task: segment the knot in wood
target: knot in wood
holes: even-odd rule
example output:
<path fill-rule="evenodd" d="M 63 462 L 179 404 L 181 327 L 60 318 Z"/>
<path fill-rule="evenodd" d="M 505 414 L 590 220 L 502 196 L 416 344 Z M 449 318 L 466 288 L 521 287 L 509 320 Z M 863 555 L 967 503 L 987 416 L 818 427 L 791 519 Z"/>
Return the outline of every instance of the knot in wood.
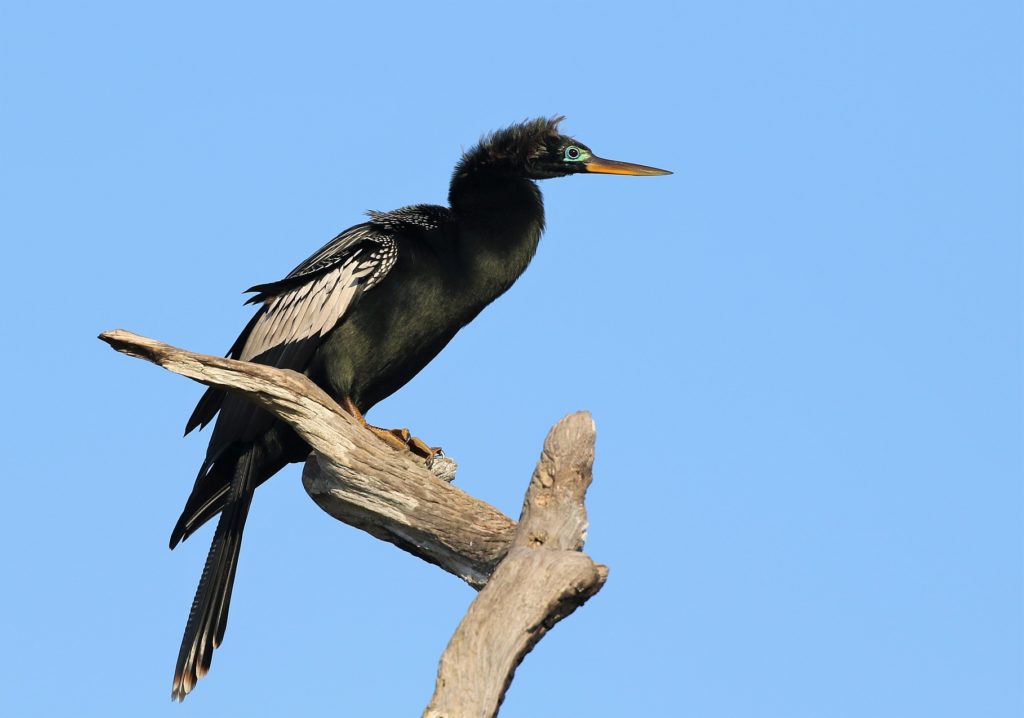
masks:
<path fill-rule="evenodd" d="M 537 531 L 530 531 L 527 540 L 527 546 L 534 549 L 541 548 L 547 543 L 549 537 L 547 532 L 543 530 Z"/>
<path fill-rule="evenodd" d="M 536 482 L 541 488 L 550 489 L 554 484 L 554 479 L 553 472 L 542 470 L 539 466 L 536 475 Z"/>

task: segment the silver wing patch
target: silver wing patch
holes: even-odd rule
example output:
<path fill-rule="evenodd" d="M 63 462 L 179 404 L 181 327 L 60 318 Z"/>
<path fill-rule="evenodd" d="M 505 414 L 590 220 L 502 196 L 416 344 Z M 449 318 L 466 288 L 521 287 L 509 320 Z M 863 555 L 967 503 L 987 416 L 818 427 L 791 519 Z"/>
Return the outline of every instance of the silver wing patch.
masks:
<path fill-rule="evenodd" d="M 240 353 L 239 359 L 249 361 L 276 346 L 322 336 L 333 328 L 344 315 L 358 294 L 370 288 L 385 275 L 395 259 L 393 250 L 381 257 L 381 248 L 376 248 L 372 254 L 362 251 L 356 253 L 346 261 L 308 282 L 267 300 L 266 310 L 253 327 Z"/>

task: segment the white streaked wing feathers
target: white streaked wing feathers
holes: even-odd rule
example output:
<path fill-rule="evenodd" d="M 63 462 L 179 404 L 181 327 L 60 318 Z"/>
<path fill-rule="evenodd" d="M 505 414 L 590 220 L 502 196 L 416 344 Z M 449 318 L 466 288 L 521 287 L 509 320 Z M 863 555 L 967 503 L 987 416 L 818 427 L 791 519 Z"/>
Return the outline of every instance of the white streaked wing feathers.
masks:
<path fill-rule="evenodd" d="M 301 285 L 270 300 L 264 313 L 253 327 L 238 358 L 248 362 L 273 347 L 325 334 L 335 326 L 345 313 L 360 289 L 359 284 L 378 266 L 378 262 L 362 261 L 362 252 L 310 282 Z"/>

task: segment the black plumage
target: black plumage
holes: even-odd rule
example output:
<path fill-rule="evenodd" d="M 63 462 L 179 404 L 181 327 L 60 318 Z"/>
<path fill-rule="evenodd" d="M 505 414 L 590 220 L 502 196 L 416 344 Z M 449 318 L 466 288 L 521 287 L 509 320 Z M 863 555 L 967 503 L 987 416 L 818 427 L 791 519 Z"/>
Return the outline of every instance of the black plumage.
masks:
<path fill-rule="evenodd" d="M 491 134 L 461 158 L 450 181 L 449 206 L 416 205 L 389 212 L 370 212 L 368 221 L 345 230 L 279 281 L 255 286 L 250 302 L 262 305 L 228 352 L 230 357 L 303 372 L 358 417 L 413 378 L 479 311 L 509 288 L 531 261 L 544 228 L 543 202 L 535 180 L 584 172 L 641 175 L 668 174 L 662 170 L 596 158 L 586 146 L 558 132 L 559 118 L 528 121 Z M 285 465 L 305 458 L 309 449 L 289 427 L 246 400 L 212 388 L 204 394 L 188 422 L 185 433 L 208 424 L 218 413 L 205 460 L 169 543 L 172 548 L 215 515 L 221 515 L 188 620 L 174 676 L 172 696 L 181 701 L 209 668 L 213 651 L 223 638 L 243 530 L 255 488 Z"/>

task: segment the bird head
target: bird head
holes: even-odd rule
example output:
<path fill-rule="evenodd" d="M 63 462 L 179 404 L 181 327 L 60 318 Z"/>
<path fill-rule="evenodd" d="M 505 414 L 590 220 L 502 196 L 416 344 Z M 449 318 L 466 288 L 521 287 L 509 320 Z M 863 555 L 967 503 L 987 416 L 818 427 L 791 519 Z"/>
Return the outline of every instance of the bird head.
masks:
<path fill-rule="evenodd" d="M 492 133 L 464 157 L 462 165 L 474 164 L 496 170 L 501 170 L 535 180 L 547 179 L 581 173 L 632 175 L 636 176 L 669 175 L 670 171 L 642 165 L 605 159 L 595 155 L 589 147 L 576 139 L 560 133 L 557 127 L 564 117 L 529 120 Z"/>

